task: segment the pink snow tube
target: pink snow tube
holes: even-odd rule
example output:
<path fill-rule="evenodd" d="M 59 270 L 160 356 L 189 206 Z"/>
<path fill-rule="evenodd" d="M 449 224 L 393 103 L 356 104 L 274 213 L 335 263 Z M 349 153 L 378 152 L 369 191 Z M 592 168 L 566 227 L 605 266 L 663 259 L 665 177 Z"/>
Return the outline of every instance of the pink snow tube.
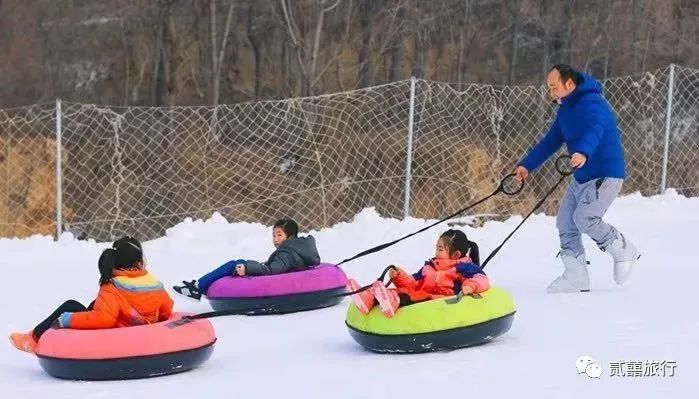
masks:
<path fill-rule="evenodd" d="M 68 329 L 49 329 L 39 340 L 36 352 L 41 367 L 52 376 L 65 379 L 88 380 L 108 380 L 142 378 L 176 373 L 189 370 L 199 366 L 211 356 L 216 339 L 213 327 L 209 320 L 195 320 L 180 324 L 174 323 L 181 319 L 184 313 L 173 313 L 169 320 L 152 324 L 118 328 L 88 330 Z"/>
<path fill-rule="evenodd" d="M 332 264 L 322 263 L 306 270 L 273 275 L 246 277 L 225 277 L 214 282 L 208 289 L 207 296 L 212 306 L 216 310 L 239 311 L 240 314 L 263 314 L 286 313 L 328 307 L 341 302 L 343 298 L 340 294 L 344 293 L 347 280 L 345 273 L 338 267 Z"/>

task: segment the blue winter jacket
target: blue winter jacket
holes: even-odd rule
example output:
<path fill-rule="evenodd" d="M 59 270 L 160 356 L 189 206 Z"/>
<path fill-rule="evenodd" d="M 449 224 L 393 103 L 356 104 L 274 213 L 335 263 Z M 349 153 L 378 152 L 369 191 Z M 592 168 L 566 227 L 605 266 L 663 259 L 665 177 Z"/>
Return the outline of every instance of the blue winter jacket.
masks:
<path fill-rule="evenodd" d="M 574 177 L 580 184 L 601 177 L 625 178 L 624 156 L 619 133 L 611 108 L 602 95 L 602 87 L 595 79 L 588 75 L 580 73 L 582 80 L 573 92 L 563 99 L 553 124 L 548 132 L 543 138 L 527 155 L 519 164 L 531 172 L 537 168 L 561 147 L 565 141 L 568 151 L 571 155 L 577 152 L 585 155 L 587 160 L 583 167 L 575 170 Z"/>

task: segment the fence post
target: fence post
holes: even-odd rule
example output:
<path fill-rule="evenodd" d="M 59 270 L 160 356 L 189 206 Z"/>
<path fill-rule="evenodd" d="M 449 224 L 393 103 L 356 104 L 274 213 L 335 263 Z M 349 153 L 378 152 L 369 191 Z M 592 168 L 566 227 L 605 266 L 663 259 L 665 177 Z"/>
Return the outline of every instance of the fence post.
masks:
<path fill-rule="evenodd" d="M 410 83 L 409 116 L 408 127 L 407 154 L 406 160 L 405 179 L 404 215 L 404 219 L 410 216 L 411 179 L 412 177 L 412 162 L 413 140 L 414 113 L 415 97 L 415 86 L 416 78 L 411 76 Z"/>
<path fill-rule="evenodd" d="M 56 132 L 56 240 L 58 240 L 62 232 L 62 116 L 61 99 L 56 99 L 56 127 L 55 125 Z"/>
<path fill-rule="evenodd" d="M 667 96 L 665 130 L 664 148 L 663 153 L 662 169 L 660 193 L 665 193 L 667 186 L 667 175 L 669 147 L 669 142 L 671 127 L 672 110 L 674 94 L 675 72 L 675 64 L 670 64 L 669 82 L 668 87 Z"/>

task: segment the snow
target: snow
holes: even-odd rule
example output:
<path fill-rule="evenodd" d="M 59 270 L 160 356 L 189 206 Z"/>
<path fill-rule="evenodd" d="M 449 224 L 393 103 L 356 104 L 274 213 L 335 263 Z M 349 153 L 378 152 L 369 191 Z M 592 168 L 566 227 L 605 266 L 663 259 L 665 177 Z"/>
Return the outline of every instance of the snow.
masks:
<path fill-rule="evenodd" d="M 33 356 L 15 350 L 8 342 L 0 347 L 0 390 L 3 398 L 36 397 L 66 398 L 179 397 L 299 398 L 472 397 L 512 398 L 624 397 L 691 397 L 697 389 L 699 320 L 695 295 L 698 272 L 694 246 L 699 225 L 699 198 L 685 198 L 670 190 L 664 195 L 644 198 L 637 194 L 619 198 L 606 217 L 640 247 L 644 254 L 626 286 L 616 287 L 608 255 L 597 250 L 589 239 L 584 240 L 591 263 L 591 294 L 547 295 L 544 288 L 560 271 L 554 218 L 535 214 L 485 269 L 493 283 L 511 292 L 518 308 L 512 330 L 487 345 L 447 352 L 413 355 L 391 355 L 368 353 L 351 339 L 343 322 L 349 299 L 332 308 L 280 316 L 237 316 L 212 319 L 219 339 L 212 358 L 200 368 L 182 374 L 134 381 L 80 382 L 57 380 L 44 373 Z M 97 258 L 108 244 L 74 240 L 68 232 L 55 243 L 51 237 L 36 236 L 26 239 L 0 239 L 0 266 L 5 272 L 3 291 L 6 304 L 0 308 L 6 335 L 13 331 L 27 331 L 67 298 L 89 303 L 97 292 Z M 166 236 L 144 244 L 150 271 L 170 286 L 182 280 L 196 277 L 230 258 L 265 258 L 271 250 L 271 228 L 260 224 L 230 223 L 216 213 L 206 221 L 189 219 L 167 231 Z M 350 222 L 314 232 L 323 261 L 337 262 L 367 248 L 414 231 L 432 221 L 384 219 L 372 209 L 365 209 Z M 414 270 L 433 253 L 435 239 L 447 226 L 443 224 L 384 251 L 347 264 L 343 269 L 362 283 L 371 282 L 387 264 L 398 264 Z M 610 361 L 676 361 L 675 377 L 610 377 Z M 515 215 L 505 222 L 487 222 L 482 228 L 460 227 L 480 244 L 483 258 L 522 220 Z M 582 355 L 590 355 L 603 370 L 600 379 L 593 379 L 577 372 L 574 362 Z M 177 310 L 201 312 L 210 310 L 205 301 L 197 304 L 177 296 Z"/>

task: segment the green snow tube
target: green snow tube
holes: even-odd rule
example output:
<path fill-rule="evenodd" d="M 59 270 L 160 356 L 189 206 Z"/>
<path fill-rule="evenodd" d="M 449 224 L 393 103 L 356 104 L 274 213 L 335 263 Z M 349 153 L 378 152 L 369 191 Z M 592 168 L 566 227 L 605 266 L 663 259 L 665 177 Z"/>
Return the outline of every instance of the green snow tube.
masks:
<path fill-rule="evenodd" d="M 453 349 L 482 344 L 494 339 L 508 331 L 512 324 L 515 312 L 514 302 L 510 294 L 496 287 L 492 287 L 481 294 L 463 296 L 460 301 L 456 302 L 457 297 L 441 298 L 415 304 L 400 308 L 392 319 L 386 318 L 376 305 L 367 315 L 363 315 L 352 303 L 348 310 L 346 320 L 346 324 L 353 339 L 366 348 L 376 352 L 414 353 Z"/>

